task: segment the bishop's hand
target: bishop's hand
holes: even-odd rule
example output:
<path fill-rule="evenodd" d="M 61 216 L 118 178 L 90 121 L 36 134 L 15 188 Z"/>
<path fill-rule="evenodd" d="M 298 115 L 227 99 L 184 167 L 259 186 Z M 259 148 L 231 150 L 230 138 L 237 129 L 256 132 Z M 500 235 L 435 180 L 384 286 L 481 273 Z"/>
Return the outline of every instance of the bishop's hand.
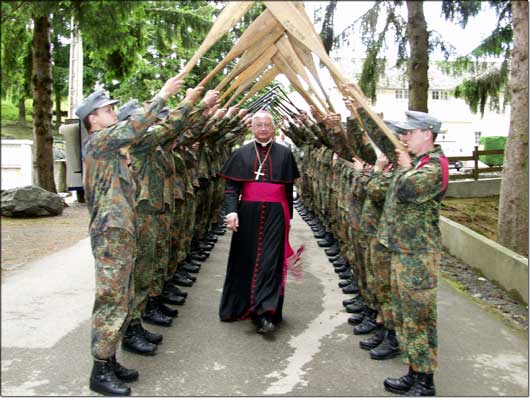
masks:
<path fill-rule="evenodd" d="M 226 218 L 227 228 L 234 232 L 236 232 L 238 227 L 239 227 L 239 222 L 237 213 L 231 213 L 226 216 Z"/>

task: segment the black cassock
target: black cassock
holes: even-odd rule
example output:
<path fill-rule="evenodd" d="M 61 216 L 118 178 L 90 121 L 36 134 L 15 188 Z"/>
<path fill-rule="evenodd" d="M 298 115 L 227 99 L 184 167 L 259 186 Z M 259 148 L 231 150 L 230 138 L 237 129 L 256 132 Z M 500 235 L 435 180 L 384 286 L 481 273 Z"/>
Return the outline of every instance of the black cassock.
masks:
<path fill-rule="evenodd" d="M 285 224 L 290 222 L 285 216 L 286 210 L 278 202 L 257 201 L 255 192 L 266 191 L 281 191 L 287 202 L 289 218 L 293 217 L 293 181 L 300 176 L 294 157 L 288 147 L 272 142 L 265 146 L 252 142 L 234 151 L 219 174 L 226 180 L 225 193 L 225 213 L 238 212 L 239 227 L 232 237 L 225 281 L 220 306 L 219 314 L 222 321 L 242 320 L 269 313 L 276 322 L 281 320 L 286 272 L 284 260 L 284 240 L 286 231 Z M 246 194 L 253 188 L 254 196 L 251 201 L 245 200 Z M 256 180 L 260 162 L 263 162 L 261 173 Z M 259 153 L 259 160 L 255 150 Z"/>

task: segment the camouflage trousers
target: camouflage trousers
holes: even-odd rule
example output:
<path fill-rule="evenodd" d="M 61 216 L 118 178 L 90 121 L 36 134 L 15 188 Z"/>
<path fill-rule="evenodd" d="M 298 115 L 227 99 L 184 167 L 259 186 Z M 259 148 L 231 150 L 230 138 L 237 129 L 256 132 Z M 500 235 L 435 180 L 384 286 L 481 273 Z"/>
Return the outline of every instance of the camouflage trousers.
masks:
<path fill-rule="evenodd" d="M 371 240 L 374 238 L 368 237 L 361 240 L 361 250 L 363 250 L 363 255 L 365 268 L 366 286 L 366 296 L 369 300 L 365 302 L 368 306 L 374 309 L 379 309 L 379 304 L 377 299 L 376 292 L 377 286 L 375 265 L 371 256 L 372 253 L 371 248 Z M 379 310 L 378 315 L 379 320 L 381 320 L 381 315 Z"/>
<path fill-rule="evenodd" d="M 369 242 L 370 258 L 371 264 L 374 271 L 375 282 L 374 291 L 379 314 L 381 317 L 385 328 L 389 330 L 394 330 L 394 326 L 392 305 L 391 282 L 391 264 L 390 253 L 386 247 L 380 244 L 377 238 L 371 238 Z"/>
<path fill-rule="evenodd" d="M 186 210 L 185 202 L 182 200 L 176 200 L 175 203 L 170 232 L 170 237 L 171 241 L 170 246 L 170 254 L 168 270 L 168 276 L 172 276 L 175 272 L 178 265 L 186 258 L 184 243 L 185 245 L 185 235 L 187 231 L 185 230 Z"/>
<path fill-rule="evenodd" d="M 357 283 L 359 290 L 360 295 L 366 303 L 370 305 L 371 303 L 366 280 L 366 262 L 365 255 L 366 251 L 365 249 L 366 243 L 365 238 L 362 233 L 358 230 L 354 229 L 353 234 L 353 238 L 352 243 L 354 251 L 354 258 L 353 269 L 357 276 Z"/>
<path fill-rule="evenodd" d="M 132 318 L 134 320 L 140 319 L 141 315 L 145 308 L 146 302 L 152 283 L 155 265 L 157 261 L 156 252 L 156 246 L 158 237 L 159 225 L 159 219 L 158 215 L 152 213 L 144 212 L 139 208 L 137 208 L 138 233 L 137 242 L 137 250 L 134 273 L 134 280 L 135 294 Z"/>
<path fill-rule="evenodd" d="M 184 230 L 183 244 L 183 249 L 186 256 L 191 252 L 191 241 L 193 237 L 193 233 L 195 229 L 196 215 L 196 211 L 198 203 L 197 195 L 191 195 L 185 194 L 185 206 L 184 215 L 185 213 L 183 232 Z"/>
<path fill-rule="evenodd" d="M 391 283 L 395 328 L 399 338 L 404 360 L 414 371 L 432 373 L 437 369 L 437 283 L 439 267 L 441 256 L 440 252 L 412 254 L 391 253 Z"/>
<path fill-rule="evenodd" d="M 152 282 L 149 294 L 149 296 L 154 297 L 161 295 L 163 287 L 167 277 L 169 260 L 170 240 L 170 231 L 172 216 L 173 212 L 167 211 L 158 215 L 159 223 L 159 231 L 156 244 L 155 261 Z"/>
<path fill-rule="evenodd" d="M 91 322 L 91 352 L 93 357 L 97 359 L 107 359 L 115 355 L 117 346 L 131 318 L 134 298 L 134 285 L 133 274 L 135 259 L 136 238 L 123 228 L 110 228 L 100 233 L 90 235 L 92 251 L 95 261 L 95 299 Z"/>
<path fill-rule="evenodd" d="M 206 218 L 208 213 L 209 205 L 208 201 L 209 197 L 210 185 L 212 184 L 208 184 L 208 187 L 201 188 L 196 192 L 197 204 L 195 215 L 196 215 L 195 220 L 194 236 L 198 239 L 203 239 L 207 229 L 207 220 Z"/>

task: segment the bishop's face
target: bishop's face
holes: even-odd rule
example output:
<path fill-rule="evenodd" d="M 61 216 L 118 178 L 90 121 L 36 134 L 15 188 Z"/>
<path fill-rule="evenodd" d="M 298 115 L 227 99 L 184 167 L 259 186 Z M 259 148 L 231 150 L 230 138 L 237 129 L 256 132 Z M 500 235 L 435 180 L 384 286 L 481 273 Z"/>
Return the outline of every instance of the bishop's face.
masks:
<path fill-rule="evenodd" d="M 272 119 L 269 115 L 265 114 L 258 114 L 253 117 L 252 122 L 252 131 L 257 141 L 264 143 L 268 142 L 274 135 L 274 124 Z"/>

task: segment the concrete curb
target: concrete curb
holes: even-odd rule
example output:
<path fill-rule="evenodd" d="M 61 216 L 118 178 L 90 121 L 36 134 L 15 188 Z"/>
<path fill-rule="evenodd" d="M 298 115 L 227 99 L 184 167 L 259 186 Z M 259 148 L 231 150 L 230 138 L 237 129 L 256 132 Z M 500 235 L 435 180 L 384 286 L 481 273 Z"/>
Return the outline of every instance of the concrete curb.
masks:
<path fill-rule="evenodd" d="M 497 283 L 509 292 L 515 293 L 528 305 L 529 291 L 528 281 L 529 275 L 528 259 L 475 232 L 468 228 L 445 217 L 440 216 L 440 227 L 442 235 L 442 243 L 449 251 L 453 255 L 457 257 L 470 266 L 478 270 L 487 278 Z"/>
<path fill-rule="evenodd" d="M 486 197 L 499 195 L 500 191 L 501 178 L 491 178 L 487 179 L 485 178 L 476 181 L 474 180 L 462 180 L 450 181 L 446 194 L 446 197 L 451 198 Z"/>

